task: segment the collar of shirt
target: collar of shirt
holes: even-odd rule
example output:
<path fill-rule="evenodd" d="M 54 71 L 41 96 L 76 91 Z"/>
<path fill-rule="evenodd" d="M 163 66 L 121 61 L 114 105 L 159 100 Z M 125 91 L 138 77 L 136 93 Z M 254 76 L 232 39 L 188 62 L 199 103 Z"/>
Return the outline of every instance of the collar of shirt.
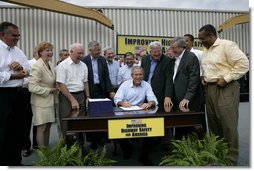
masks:
<path fill-rule="evenodd" d="M 8 50 L 9 51 L 14 49 L 16 47 L 11 47 L 6 44 L 6 43 L 1 40 L 0 41 L 0 46 L 2 46 Z"/>
<path fill-rule="evenodd" d="M 134 80 L 132 79 L 133 80 L 129 80 L 131 81 L 130 86 L 130 88 L 141 87 L 143 87 L 143 81 L 140 82 L 142 83 L 138 86 L 136 86 L 133 84 Z"/>
<path fill-rule="evenodd" d="M 113 64 L 113 61 L 108 61 L 107 59 L 107 63 L 110 65 Z"/>
<path fill-rule="evenodd" d="M 68 59 L 64 59 L 68 61 L 66 62 L 70 65 L 72 64 L 76 64 L 71 58 L 71 57 L 66 58 Z"/>
<path fill-rule="evenodd" d="M 177 60 L 181 60 L 182 57 L 185 51 L 185 48 L 182 53 L 181 52 L 180 56 L 174 58 Z"/>
<path fill-rule="evenodd" d="M 157 63 L 158 62 L 160 62 L 162 56 L 159 56 L 161 57 L 157 60 L 156 60 L 151 56 L 150 55 L 150 60 Z"/>
<path fill-rule="evenodd" d="M 130 68 L 132 69 L 134 64 L 130 65 L 132 66 L 127 65 L 126 64 L 127 68 L 131 69 Z"/>
<path fill-rule="evenodd" d="M 220 44 L 220 40 L 222 40 L 218 37 L 211 47 L 209 49 L 212 47 L 218 46 Z"/>
<path fill-rule="evenodd" d="M 221 40 L 218 36 L 217 38 L 213 44 L 211 44 L 213 45 L 208 48 L 210 49 L 214 47 L 219 45 Z"/>
<path fill-rule="evenodd" d="M 90 55 L 91 59 L 91 61 L 99 59 L 96 57 L 92 57 L 94 56 Z"/>

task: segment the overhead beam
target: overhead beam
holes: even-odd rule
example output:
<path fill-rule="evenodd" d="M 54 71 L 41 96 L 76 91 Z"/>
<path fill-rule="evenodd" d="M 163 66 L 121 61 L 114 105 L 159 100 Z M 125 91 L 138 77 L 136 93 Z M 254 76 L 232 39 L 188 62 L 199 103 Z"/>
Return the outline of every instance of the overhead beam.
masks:
<path fill-rule="evenodd" d="M 37 8 L 41 9 L 55 12 L 64 14 L 71 15 L 88 19 L 94 20 L 112 29 L 114 27 L 111 20 L 108 18 L 101 12 L 91 9 L 75 5 L 61 1 L 57 0 L 0 0 L 1 1 L 17 4 L 24 6 L 28 6 L 33 8 Z"/>
<path fill-rule="evenodd" d="M 236 16 L 229 19 L 224 22 L 224 23 L 219 26 L 218 33 L 219 33 L 235 25 L 239 24 L 248 23 L 249 21 L 249 14 L 241 14 L 243 15 Z"/>

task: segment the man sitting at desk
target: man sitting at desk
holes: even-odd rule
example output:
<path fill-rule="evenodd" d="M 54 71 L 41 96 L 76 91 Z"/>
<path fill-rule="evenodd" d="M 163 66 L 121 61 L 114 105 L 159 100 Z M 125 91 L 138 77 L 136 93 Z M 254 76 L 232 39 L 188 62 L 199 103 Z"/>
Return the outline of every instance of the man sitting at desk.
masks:
<path fill-rule="evenodd" d="M 121 84 L 114 98 L 114 103 L 115 101 L 116 106 L 130 107 L 135 105 L 139 106 L 143 109 L 148 109 L 158 105 L 158 102 L 156 97 L 153 92 L 151 87 L 150 84 L 143 80 L 144 76 L 144 71 L 142 67 L 138 66 L 134 66 L 131 73 L 132 79 L 128 80 Z M 145 165 L 152 165 L 152 163 L 148 157 L 147 153 L 148 143 L 149 139 L 147 139 L 143 141 L 143 147 L 139 160 L 141 162 Z M 119 143 L 123 152 L 123 157 L 126 159 L 131 157 L 132 149 L 132 147 L 128 140 L 119 140 Z"/>
<path fill-rule="evenodd" d="M 114 103 L 115 101 L 116 106 L 129 107 L 136 105 L 141 107 L 143 109 L 148 109 L 153 107 L 157 105 L 158 103 L 157 99 L 153 92 L 151 87 L 150 84 L 143 80 L 144 76 L 144 71 L 142 67 L 138 66 L 134 66 L 131 73 L 132 79 L 130 80 L 125 81 L 119 88 L 114 98 Z M 144 103 L 146 99 L 147 103 Z"/>

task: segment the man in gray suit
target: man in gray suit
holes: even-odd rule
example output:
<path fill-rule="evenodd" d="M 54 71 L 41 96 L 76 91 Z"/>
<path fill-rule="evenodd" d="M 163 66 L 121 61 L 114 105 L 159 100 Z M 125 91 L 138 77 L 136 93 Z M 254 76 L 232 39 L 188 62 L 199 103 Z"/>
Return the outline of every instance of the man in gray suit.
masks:
<path fill-rule="evenodd" d="M 171 48 L 175 59 L 174 70 L 173 80 L 174 86 L 174 96 L 173 101 L 175 110 L 181 109 L 183 110 L 200 111 L 201 103 L 200 104 L 201 90 L 200 71 L 200 67 L 198 59 L 195 54 L 191 52 L 186 50 L 186 43 L 184 37 L 175 37 L 171 42 Z"/>
<path fill-rule="evenodd" d="M 172 110 L 180 110 L 184 112 L 190 111 L 201 111 L 201 96 L 203 95 L 201 90 L 200 71 L 200 67 L 198 59 L 195 54 L 187 50 L 186 49 L 186 43 L 184 37 L 175 37 L 171 42 L 171 48 L 174 59 L 175 57 L 173 81 L 174 85 L 174 95 L 172 100 L 174 105 Z M 185 134 L 185 136 L 190 133 L 198 130 L 191 127 L 189 128 L 176 128 L 175 139 L 181 139 Z"/>

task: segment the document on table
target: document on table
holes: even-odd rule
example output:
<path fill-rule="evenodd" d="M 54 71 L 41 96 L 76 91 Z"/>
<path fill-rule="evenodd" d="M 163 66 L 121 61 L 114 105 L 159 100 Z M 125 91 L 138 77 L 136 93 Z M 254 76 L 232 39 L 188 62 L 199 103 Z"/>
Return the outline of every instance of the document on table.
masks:
<path fill-rule="evenodd" d="M 137 110 L 141 110 L 143 109 L 138 106 L 133 106 L 129 107 L 119 107 L 125 111 L 132 111 Z"/>
<path fill-rule="evenodd" d="M 107 98 L 103 98 L 91 99 L 89 97 L 88 101 L 91 102 L 96 102 L 100 101 L 98 102 L 105 101 L 111 101 L 111 100 Z"/>

